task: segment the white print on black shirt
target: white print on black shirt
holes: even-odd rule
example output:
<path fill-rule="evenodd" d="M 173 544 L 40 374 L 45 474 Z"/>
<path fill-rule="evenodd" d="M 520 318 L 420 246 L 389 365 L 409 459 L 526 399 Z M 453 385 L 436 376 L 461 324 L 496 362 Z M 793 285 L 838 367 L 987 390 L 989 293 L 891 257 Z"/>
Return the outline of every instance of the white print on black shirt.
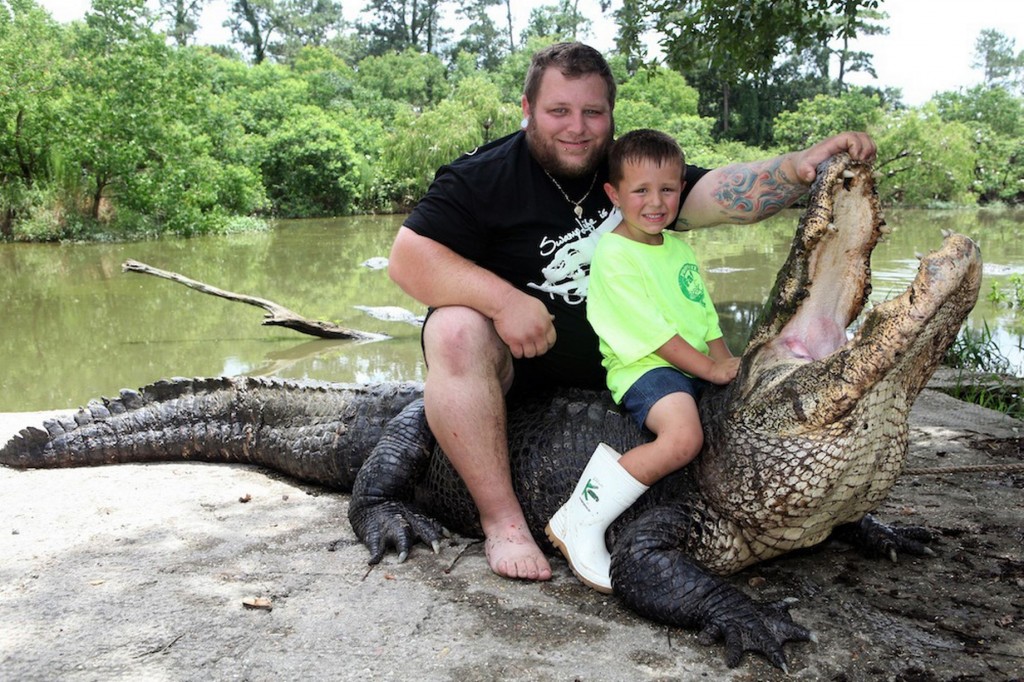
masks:
<path fill-rule="evenodd" d="M 529 287 L 548 293 L 553 297 L 560 296 L 569 305 L 577 305 L 585 302 L 588 288 L 589 268 L 599 237 L 616 227 L 622 218 L 619 209 L 615 208 L 609 213 L 602 209 L 598 215 L 604 219 L 598 226 L 593 219 L 576 219 L 577 228 L 554 239 L 546 237 L 540 242 L 540 256 L 551 257 L 550 263 L 541 270 L 545 280 L 540 284 L 528 283 Z"/>

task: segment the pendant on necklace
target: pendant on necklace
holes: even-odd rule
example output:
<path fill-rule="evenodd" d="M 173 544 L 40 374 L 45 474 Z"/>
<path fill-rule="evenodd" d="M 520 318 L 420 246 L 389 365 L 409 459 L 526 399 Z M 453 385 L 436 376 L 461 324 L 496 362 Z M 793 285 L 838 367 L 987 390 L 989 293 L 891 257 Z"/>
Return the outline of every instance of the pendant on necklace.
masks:
<path fill-rule="evenodd" d="M 573 201 L 558 182 L 546 169 L 542 169 L 545 174 L 549 178 L 565 199 L 569 203 L 573 206 L 573 210 L 577 220 L 581 220 L 584 211 L 582 204 L 588 197 L 592 190 L 596 181 L 597 170 L 592 177 L 590 185 L 586 192 L 579 201 Z"/>

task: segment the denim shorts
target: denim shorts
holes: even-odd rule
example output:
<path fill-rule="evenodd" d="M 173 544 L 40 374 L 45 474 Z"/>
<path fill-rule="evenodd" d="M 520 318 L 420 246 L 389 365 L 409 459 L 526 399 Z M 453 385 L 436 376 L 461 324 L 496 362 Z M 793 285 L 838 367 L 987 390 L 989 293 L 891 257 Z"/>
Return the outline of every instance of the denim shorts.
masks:
<path fill-rule="evenodd" d="M 691 377 L 672 367 L 658 367 L 643 374 L 623 395 L 622 406 L 632 419 L 643 429 L 648 414 L 652 406 L 659 400 L 669 394 L 680 392 L 689 394 L 698 402 L 707 382 L 703 380 Z"/>

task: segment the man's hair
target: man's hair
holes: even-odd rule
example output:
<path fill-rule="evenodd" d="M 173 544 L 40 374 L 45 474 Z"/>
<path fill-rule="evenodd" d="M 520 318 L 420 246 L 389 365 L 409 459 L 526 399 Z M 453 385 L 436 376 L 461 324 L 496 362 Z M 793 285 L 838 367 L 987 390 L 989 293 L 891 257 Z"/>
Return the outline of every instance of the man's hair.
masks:
<path fill-rule="evenodd" d="M 651 161 L 659 166 L 671 163 L 679 163 L 681 168 L 685 168 L 685 155 L 675 139 L 663 132 L 650 129 L 638 129 L 629 132 L 618 138 L 613 144 L 609 153 L 609 182 L 616 187 L 623 177 L 623 166 L 628 163 Z"/>
<path fill-rule="evenodd" d="M 614 109 L 616 90 L 615 79 L 607 62 L 598 50 L 579 42 L 564 42 L 554 44 L 540 50 L 534 54 L 525 79 L 524 92 L 526 99 L 531 105 L 535 103 L 543 75 L 548 67 L 556 67 L 565 78 L 574 79 L 593 74 L 599 75 L 607 84 L 609 108 Z"/>

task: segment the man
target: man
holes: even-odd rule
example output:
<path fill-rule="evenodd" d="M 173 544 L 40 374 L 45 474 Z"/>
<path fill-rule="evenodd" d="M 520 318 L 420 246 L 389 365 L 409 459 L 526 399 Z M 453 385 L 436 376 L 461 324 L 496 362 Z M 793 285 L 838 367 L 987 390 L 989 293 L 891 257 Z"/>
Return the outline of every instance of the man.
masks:
<path fill-rule="evenodd" d="M 551 566 L 531 535 L 511 483 L 507 449 L 505 400 L 548 386 L 605 387 L 597 338 L 586 321 L 585 301 L 590 258 L 598 237 L 618 224 L 620 218 L 601 188 L 608 179 L 606 155 L 614 135 L 615 83 L 607 63 L 596 50 L 580 43 L 559 43 L 535 54 L 527 75 L 522 100 L 524 131 L 495 141 L 440 169 L 428 192 L 406 220 L 393 243 L 388 274 L 405 291 L 431 308 L 422 335 L 428 373 L 424 388 L 426 416 L 432 432 L 469 489 L 480 515 L 488 563 L 495 573 L 510 578 L 548 580 Z M 709 171 L 687 165 L 679 222 L 690 229 L 726 223 L 751 223 L 777 213 L 806 192 L 819 162 L 842 150 L 861 160 L 874 159 L 875 143 L 864 133 L 843 133 L 805 150 L 759 162 L 739 164 Z"/>

